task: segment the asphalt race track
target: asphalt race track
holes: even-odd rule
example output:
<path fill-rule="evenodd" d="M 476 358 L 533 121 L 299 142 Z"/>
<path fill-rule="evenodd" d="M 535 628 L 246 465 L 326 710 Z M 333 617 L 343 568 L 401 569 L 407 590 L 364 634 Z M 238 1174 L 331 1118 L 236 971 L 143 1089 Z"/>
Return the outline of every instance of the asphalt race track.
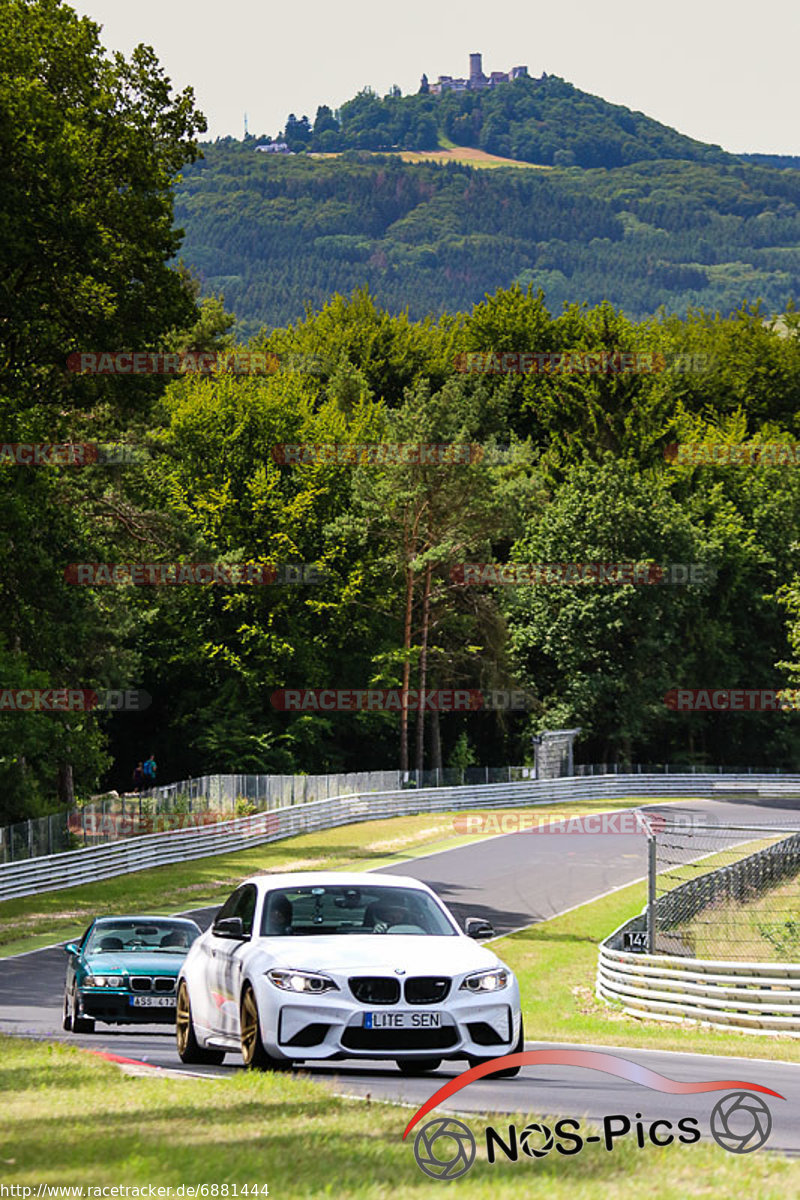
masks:
<path fill-rule="evenodd" d="M 498 935 L 540 921 L 643 877 L 646 871 L 646 841 L 643 834 L 530 835 L 519 833 L 484 839 L 468 846 L 419 858 L 408 864 L 381 869 L 388 874 L 411 874 L 432 886 L 460 920 L 472 914 L 489 919 Z M 676 1122 L 683 1116 L 697 1116 L 704 1141 L 708 1136 L 708 1116 L 722 1091 L 680 1096 L 663 1093 L 592 1070 L 549 1065 L 524 1068 L 515 1080 L 478 1080 L 441 1107 L 456 1112 L 501 1112 L 549 1114 L 598 1119 L 615 1114 Z M 61 1031 L 61 1015 L 65 966 L 63 949 L 56 947 L 0 961 L 0 1033 L 59 1040 L 165 1068 L 207 1075 L 224 1075 L 242 1068 L 238 1056 L 230 1054 L 224 1066 L 184 1068 L 176 1056 L 173 1027 L 99 1027 L 94 1035 L 75 1036 Z M 800 1065 L 764 1061 L 606 1047 L 598 1048 L 682 1081 L 736 1079 L 771 1087 L 787 1100 L 766 1097 L 774 1122 L 768 1148 L 800 1154 Z M 443 1064 L 439 1071 L 419 1078 L 403 1077 L 392 1063 L 346 1061 L 300 1069 L 345 1094 L 422 1105 L 438 1087 L 467 1067 L 466 1063 Z M 679 802 L 662 808 L 671 814 L 708 813 L 718 822 L 796 823 L 800 810 L 800 800 L 755 803 L 743 799 Z M 191 913 L 204 929 L 211 921 L 214 908 Z M 548 1048 L 535 1040 L 536 1029 L 527 1029 L 526 1050 Z"/>

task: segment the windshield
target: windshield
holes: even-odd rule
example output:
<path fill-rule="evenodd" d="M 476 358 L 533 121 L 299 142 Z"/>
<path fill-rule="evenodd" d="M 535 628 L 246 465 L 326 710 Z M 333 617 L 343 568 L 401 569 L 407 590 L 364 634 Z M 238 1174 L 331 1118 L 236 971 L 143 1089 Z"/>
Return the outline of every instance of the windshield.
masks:
<path fill-rule="evenodd" d="M 164 952 L 179 953 L 188 949 L 199 934 L 199 929 L 188 923 L 166 920 L 148 922 L 121 920 L 117 922 L 107 922 L 95 924 L 86 947 L 86 954 L 130 952 Z"/>
<path fill-rule="evenodd" d="M 265 904 L 261 928 L 261 936 L 328 935 L 390 935 L 394 934 L 446 936 L 457 936 L 458 932 L 434 899 L 426 893 L 413 888 L 372 886 L 361 888 L 332 885 L 279 889 L 269 892 Z"/>

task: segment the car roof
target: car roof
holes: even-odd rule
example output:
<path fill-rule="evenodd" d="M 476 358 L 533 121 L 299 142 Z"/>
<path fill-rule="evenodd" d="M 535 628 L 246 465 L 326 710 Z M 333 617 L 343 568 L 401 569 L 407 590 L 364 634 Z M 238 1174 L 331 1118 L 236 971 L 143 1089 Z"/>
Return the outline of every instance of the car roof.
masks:
<path fill-rule="evenodd" d="M 253 884 L 263 891 L 281 888 L 293 888 L 311 886 L 336 886 L 365 888 L 378 886 L 397 887 L 409 887 L 433 894 L 429 886 L 418 879 L 409 876 L 391 875 L 378 875 L 373 872 L 303 871 L 254 876 L 242 881 L 240 885 Z"/>

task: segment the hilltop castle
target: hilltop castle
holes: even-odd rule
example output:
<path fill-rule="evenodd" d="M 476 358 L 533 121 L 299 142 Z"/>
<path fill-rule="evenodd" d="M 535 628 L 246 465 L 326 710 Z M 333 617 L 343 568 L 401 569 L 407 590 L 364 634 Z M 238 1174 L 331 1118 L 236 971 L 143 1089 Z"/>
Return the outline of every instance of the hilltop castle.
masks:
<path fill-rule="evenodd" d="M 527 66 L 514 67 L 508 72 L 494 71 L 487 77 L 482 71 L 482 53 L 474 53 L 470 56 L 470 71 L 468 79 L 439 75 L 437 83 L 429 84 L 425 73 L 421 79 L 420 92 L 438 95 L 448 91 L 459 92 L 492 88 L 500 84 L 510 82 L 515 79 L 528 76 Z"/>

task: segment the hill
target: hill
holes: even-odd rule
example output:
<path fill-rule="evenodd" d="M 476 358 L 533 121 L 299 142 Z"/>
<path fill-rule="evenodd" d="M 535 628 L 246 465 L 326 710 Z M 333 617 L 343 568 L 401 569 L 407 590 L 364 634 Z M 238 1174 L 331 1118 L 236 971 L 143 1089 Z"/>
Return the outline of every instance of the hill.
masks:
<path fill-rule="evenodd" d="M 516 281 L 543 288 L 551 312 L 566 302 L 610 300 L 638 319 L 663 307 L 674 313 L 696 305 L 727 313 L 760 296 L 771 310 L 782 311 L 791 297 L 800 295 L 800 172 L 750 165 L 728 155 L 721 161 L 659 159 L 608 169 L 552 168 L 546 171 L 503 168 L 479 171 L 459 162 L 404 164 L 398 156 L 349 151 L 334 159 L 254 153 L 256 142 L 228 140 L 204 147 L 204 158 L 186 168 L 176 191 L 176 223 L 187 231 L 181 256 L 199 273 L 205 291 L 224 293 L 227 306 L 237 313 L 244 333 L 297 320 L 309 306 L 319 308 L 334 291 L 347 294 L 365 283 L 381 305 L 395 313 L 407 307 L 414 318 L 468 308 L 486 294 Z"/>
<path fill-rule="evenodd" d="M 402 96 L 396 88 L 383 98 L 367 87 L 333 113 L 327 106 L 320 107 L 313 125 L 291 115 L 281 136 L 293 150 L 329 151 L 356 150 L 394 150 L 429 151 L 450 143 L 483 150 L 492 155 L 543 165 L 619 168 L 636 162 L 664 159 L 721 163 L 733 159 L 720 148 L 694 140 L 644 115 L 582 91 L 556 75 L 545 75 L 540 79 L 524 77 L 488 90 Z"/>

